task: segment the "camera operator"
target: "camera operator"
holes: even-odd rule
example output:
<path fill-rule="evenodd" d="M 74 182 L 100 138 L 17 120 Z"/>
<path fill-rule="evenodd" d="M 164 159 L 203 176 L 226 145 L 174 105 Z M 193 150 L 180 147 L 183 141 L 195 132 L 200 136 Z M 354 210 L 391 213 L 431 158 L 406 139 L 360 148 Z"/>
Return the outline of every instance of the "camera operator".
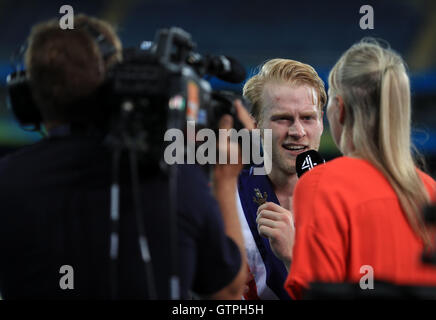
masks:
<path fill-rule="evenodd" d="M 83 15 L 75 16 L 75 30 L 60 30 L 57 20 L 41 23 L 32 29 L 25 58 L 32 94 L 49 135 L 41 141 L 0 160 L 0 293 L 4 299 L 35 298 L 40 299 L 107 299 L 111 297 L 111 281 L 109 246 L 110 222 L 111 153 L 105 142 L 105 132 L 99 103 L 95 93 L 104 80 L 108 69 L 121 60 L 121 43 L 112 28 L 103 21 Z M 179 165 L 177 203 L 179 273 L 181 299 L 191 298 L 191 291 L 208 298 L 230 299 L 240 298 L 246 278 L 243 242 L 236 207 L 236 181 L 242 165 L 219 165 L 214 168 L 214 199 L 203 170 L 194 165 Z M 169 279 L 171 275 L 169 256 L 170 244 L 168 182 L 164 174 L 140 166 L 139 172 L 144 228 L 148 241 L 158 300 L 170 298 Z M 117 298 L 148 299 L 148 279 L 144 271 L 135 223 L 128 161 L 121 156 L 120 191 L 119 251 L 117 281 Z M 113 47 L 112 52 L 103 52 L 98 43 L 103 36 Z M 232 118 L 223 117 L 222 128 L 232 127 Z M 239 104 L 238 113 L 246 112 Z M 94 32 L 101 34 L 96 42 Z"/>

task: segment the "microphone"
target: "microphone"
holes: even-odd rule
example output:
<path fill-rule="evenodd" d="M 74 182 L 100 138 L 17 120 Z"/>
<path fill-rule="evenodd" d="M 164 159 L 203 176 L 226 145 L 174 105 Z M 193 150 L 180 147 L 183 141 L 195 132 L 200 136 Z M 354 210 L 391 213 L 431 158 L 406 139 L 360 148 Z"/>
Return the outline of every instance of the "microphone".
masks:
<path fill-rule="evenodd" d="M 210 56 L 206 57 L 207 68 L 207 72 L 216 76 L 222 80 L 233 83 L 239 83 L 245 80 L 246 76 L 246 71 L 244 67 L 235 59 L 231 57 L 221 55 L 219 56 Z"/>
<path fill-rule="evenodd" d="M 313 150 L 309 150 L 297 155 L 296 161 L 296 169 L 298 178 L 300 178 L 305 172 L 310 170 L 317 166 L 317 165 L 325 163 L 325 161 L 323 158 L 317 151 Z"/>
<path fill-rule="evenodd" d="M 185 61 L 196 69 L 201 75 L 208 74 L 213 75 L 224 81 L 235 83 L 239 83 L 245 80 L 246 76 L 246 71 L 243 65 L 241 64 L 234 58 L 222 55 L 218 56 L 209 55 L 203 56 L 198 53 L 192 52 Z"/>

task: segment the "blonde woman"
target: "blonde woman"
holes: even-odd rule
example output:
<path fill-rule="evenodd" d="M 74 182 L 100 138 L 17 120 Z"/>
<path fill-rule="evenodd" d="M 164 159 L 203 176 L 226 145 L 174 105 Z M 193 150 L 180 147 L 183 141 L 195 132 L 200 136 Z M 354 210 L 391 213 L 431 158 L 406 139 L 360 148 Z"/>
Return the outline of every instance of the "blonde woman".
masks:
<path fill-rule="evenodd" d="M 374 279 L 400 284 L 436 285 L 436 268 L 421 263 L 421 255 L 424 249 L 431 246 L 432 241 L 421 216 L 422 207 L 435 197 L 436 183 L 432 178 L 416 168 L 411 151 L 411 105 L 409 80 L 404 63 L 399 55 L 390 49 L 384 48 L 374 40 L 369 39 L 354 45 L 346 51 L 333 68 L 329 76 L 329 99 L 327 114 L 333 138 L 344 156 L 316 168 L 303 176 L 297 184 L 294 196 L 294 210 L 296 234 L 291 267 L 285 286 L 292 298 L 301 298 L 311 282 L 349 282 L 358 283 L 362 276 L 361 267 L 372 266 Z"/>

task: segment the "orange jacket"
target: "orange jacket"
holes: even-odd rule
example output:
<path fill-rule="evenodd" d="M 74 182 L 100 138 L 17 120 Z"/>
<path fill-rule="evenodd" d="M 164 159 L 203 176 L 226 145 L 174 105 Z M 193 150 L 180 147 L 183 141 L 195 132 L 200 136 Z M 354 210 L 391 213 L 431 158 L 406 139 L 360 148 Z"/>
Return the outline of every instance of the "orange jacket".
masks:
<path fill-rule="evenodd" d="M 436 285 L 436 267 L 425 265 L 420 261 L 423 250 L 423 244 L 411 227 L 401 207 L 397 196 L 387 179 L 375 167 L 365 160 L 346 157 L 341 157 L 315 168 L 306 174 L 298 181 L 295 191 L 293 203 L 296 231 L 295 244 L 290 272 L 284 286 L 293 299 L 301 299 L 303 290 L 311 282 L 347 282 L 358 283 L 362 277 L 361 266 L 370 265 L 374 271 L 374 279 L 400 284 L 429 285 Z M 418 172 L 433 200 L 436 190 L 436 182 L 429 176 L 420 171 Z"/>

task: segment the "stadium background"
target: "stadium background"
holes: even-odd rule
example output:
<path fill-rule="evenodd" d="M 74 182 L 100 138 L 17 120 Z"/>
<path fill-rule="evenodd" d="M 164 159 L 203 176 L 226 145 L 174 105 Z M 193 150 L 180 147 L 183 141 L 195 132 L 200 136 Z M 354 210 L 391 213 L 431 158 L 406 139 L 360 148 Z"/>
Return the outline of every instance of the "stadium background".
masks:
<path fill-rule="evenodd" d="M 5 82 L 7 74 L 13 70 L 10 60 L 11 54 L 19 48 L 35 23 L 54 17 L 60 18 L 59 8 L 65 4 L 72 5 L 75 14 L 84 13 L 104 19 L 115 25 L 125 47 L 137 45 L 145 40 L 153 40 L 157 29 L 176 25 L 191 33 L 199 53 L 227 54 L 234 57 L 243 63 L 249 76 L 256 72 L 256 67 L 267 59 L 278 57 L 295 59 L 313 65 L 326 83 L 329 70 L 345 50 L 352 44 L 367 36 L 377 37 L 385 40 L 404 57 L 409 67 L 411 79 L 413 106 L 413 139 L 417 148 L 426 158 L 431 175 L 436 178 L 436 0 L 338 1 L 313 1 L 256 0 L 248 1 L 223 0 L 217 1 L 183 0 L 146 0 L 46 1 L 0 0 L 0 156 L 41 139 L 39 134 L 26 132 L 20 129 L 7 108 Z M 320 151 L 328 160 L 339 154 L 331 138 L 326 119 Z M 374 10 L 374 30 L 362 30 L 358 24 L 362 16 L 359 12 L 360 6 L 370 4 Z M 212 86 L 217 89 L 229 89 L 240 93 L 242 85 L 230 85 L 212 78 Z"/>

